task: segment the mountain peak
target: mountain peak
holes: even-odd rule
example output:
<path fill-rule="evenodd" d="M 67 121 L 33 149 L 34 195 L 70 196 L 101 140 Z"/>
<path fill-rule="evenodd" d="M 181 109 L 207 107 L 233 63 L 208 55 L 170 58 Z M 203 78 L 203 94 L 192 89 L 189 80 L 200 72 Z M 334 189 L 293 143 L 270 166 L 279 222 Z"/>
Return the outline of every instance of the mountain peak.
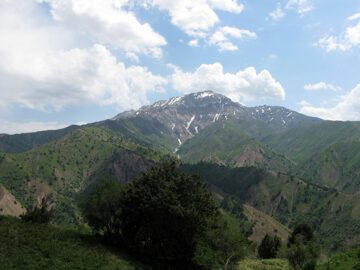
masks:
<path fill-rule="evenodd" d="M 143 106 L 138 110 L 125 112 L 118 115 L 112 120 L 125 119 L 154 119 L 162 124 L 165 128 L 163 132 L 169 134 L 173 137 L 181 144 L 188 139 L 198 134 L 201 130 L 214 123 L 220 121 L 225 121 L 231 118 L 243 121 L 259 121 L 264 122 L 272 128 L 281 130 L 301 124 L 312 122 L 310 118 L 282 107 L 276 107 L 264 105 L 257 107 L 245 107 L 225 96 L 209 90 L 204 91 L 192 93 L 182 96 L 173 97 L 167 100 L 161 100 L 151 105 Z"/>

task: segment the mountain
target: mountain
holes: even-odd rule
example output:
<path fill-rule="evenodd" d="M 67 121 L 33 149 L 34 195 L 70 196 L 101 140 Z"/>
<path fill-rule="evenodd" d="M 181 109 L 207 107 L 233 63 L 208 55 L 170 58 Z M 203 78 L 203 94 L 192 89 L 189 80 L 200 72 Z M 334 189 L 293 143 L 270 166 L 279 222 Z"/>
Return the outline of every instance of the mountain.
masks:
<path fill-rule="evenodd" d="M 299 167 L 299 174 L 301 174 L 308 179 L 319 184 L 344 191 L 350 193 L 355 193 L 360 191 L 360 140 L 348 141 L 335 143 L 311 157 L 309 161 L 303 163 L 303 165 Z"/>
<path fill-rule="evenodd" d="M 149 106 L 145 106 L 136 111 L 130 111 L 119 114 L 113 120 L 115 121 L 125 119 L 155 119 L 167 129 L 166 132 L 173 137 L 177 138 L 177 141 L 180 145 L 189 139 L 197 135 L 200 131 L 216 122 L 223 121 L 230 119 L 236 119 L 250 124 L 255 122 L 276 133 L 296 127 L 304 125 L 308 125 L 321 122 L 318 118 L 309 117 L 281 107 L 261 106 L 252 108 L 243 106 L 222 95 L 209 91 L 204 91 L 170 99 L 157 102 Z"/>
<path fill-rule="evenodd" d="M 52 194 L 55 204 L 55 218 L 57 222 L 79 223 L 80 219 L 77 208 L 77 199 L 79 195 L 92 185 L 98 182 L 112 179 L 122 182 L 126 182 L 140 175 L 161 159 L 162 155 L 154 150 L 138 145 L 126 138 L 105 128 L 93 127 L 83 127 L 72 132 L 59 140 L 48 143 L 23 153 L 8 153 L 0 155 L 0 183 L 15 196 L 24 207 L 29 207 L 36 201 L 40 202 L 45 195 Z"/>
<path fill-rule="evenodd" d="M 41 145 L 46 143 L 60 139 L 71 132 L 79 128 L 79 127 L 74 125 L 63 129 L 58 130 L 40 131 L 41 132 L 28 133 L 12 135 L 2 134 L 0 136 L 0 152 L 7 152 L 11 153 L 24 152 Z"/>
<path fill-rule="evenodd" d="M 316 124 L 301 126 L 293 128 L 278 134 L 275 134 L 264 139 L 263 142 L 267 144 L 276 151 L 283 154 L 289 158 L 297 162 L 304 162 L 320 151 L 321 151 L 338 142 L 360 140 L 360 122 L 354 122 L 326 121 L 322 121 Z"/>
<path fill-rule="evenodd" d="M 219 164 L 228 165 L 236 167 L 244 167 L 253 166 L 266 169 L 286 172 L 290 170 L 293 166 L 292 162 L 283 156 L 276 153 L 270 148 L 251 137 L 242 128 L 237 119 L 229 119 L 226 121 L 220 121 L 200 131 L 198 135 L 190 139 L 183 144 L 176 153 L 183 161 L 193 163 L 204 161 L 214 162 Z"/>
<path fill-rule="evenodd" d="M 77 206 L 79 196 L 101 181 L 113 180 L 124 183 L 137 177 L 154 165 L 168 158 L 178 158 L 184 163 L 190 163 L 192 173 L 200 174 L 214 189 L 238 198 L 241 202 L 291 227 L 297 222 L 307 222 L 314 225 L 325 246 L 334 243 L 340 246 L 346 244 L 357 244 L 360 236 L 360 228 L 357 224 L 360 219 L 360 180 L 360 155 L 360 124 L 356 122 L 334 122 L 306 116 L 282 107 L 268 106 L 246 107 L 214 92 L 205 91 L 154 103 L 134 111 L 123 112 L 114 118 L 82 126 L 72 126 L 65 129 L 24 134 L 0 136 L 0 185 L 6 193 L 1 202 L 14 210 L 14 205 L 28 207 L 46 195 L 52 194 L 55 202 L 55 221 L 62 223 L 82 223 Z M 201 165 L 203 161 L 216 163 L 209 167 Z M 13 197 L 17 203 L 10 203 Z"/>
<path fill-rule="evenodd" d="M 270 172 L 252 167 L 250 168 L 231 168 L 209 163 L 199 163 L 193 165 L 187 164 L 181 165 L 181 170 L 193 174 L 198 174 L 206 182 L 217 187 L 226 194 L 234 197 L 240 200 L 240 203 L 245 203 L 276 219 L 286 226 L 292 228 L 295 224 L 304 223 L 310 224 L 316 231 L 319 241 L 326 250 L 335 250 L 341 247 L 347 247 L 358 246 L 360 243 L 360 228 L 359 224 L 360 216 L 360 194 L 350 194 L 311 183 L 311 182 L 305 179 L 290 175 Z"/>

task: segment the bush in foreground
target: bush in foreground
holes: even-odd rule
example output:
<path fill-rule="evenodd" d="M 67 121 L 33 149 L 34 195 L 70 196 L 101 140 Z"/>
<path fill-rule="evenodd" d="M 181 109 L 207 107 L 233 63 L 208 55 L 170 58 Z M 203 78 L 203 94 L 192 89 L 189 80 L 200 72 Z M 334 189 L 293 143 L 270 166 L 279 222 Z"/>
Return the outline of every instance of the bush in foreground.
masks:
<path fill-rule="evenodd" d="M 281 240 L 279 237 L 275 236 L 271 236 L 267 234 L 266 234 L 259 246 L 258 249 L 258 253 L 259 257 L 263 259 L 267 259 L 276 258 L 278 252 L 281 246 Z"/>
<path fill-rule="evenodd" d="M 298 270 L 314 270 L 316 267 L 316 263 L 320 253 L 319 250 L 319 246 L 317 246 L 314 239 L 314 235 L 311 227 L 305 224 L 297 225 L 289 238 L 288 244 L 287 257 L 288 260 L 293 269 Z"/>
<path fill-rule="evenodd" d="M 238 228 L 234 229 L 229 221 L 224 220 L 211 194 L 198 177 L 177 172 L 176 163 L 167 163 L 152 169 L 137 180 L 122 187 L 115 183 L 109 183 L 95 190 L 85 198 L 82 204 L 83 213 L 89 224 L 98 233 L 115 243 L 121 244 L 144 259 L 191 267 L 196 251 L 201 250 L 216 263 L 225 259 L 224 265 L 228 259 L 228 265 L 241 254 L 240 247 L 244 242 Z M 217 256 L 210 256 L 208 251 L 217 252 Z M 197 255 L 195 261 L 202 265 L 201 261 Z M 210 236 L 214 242 L 209 241 Z"/>

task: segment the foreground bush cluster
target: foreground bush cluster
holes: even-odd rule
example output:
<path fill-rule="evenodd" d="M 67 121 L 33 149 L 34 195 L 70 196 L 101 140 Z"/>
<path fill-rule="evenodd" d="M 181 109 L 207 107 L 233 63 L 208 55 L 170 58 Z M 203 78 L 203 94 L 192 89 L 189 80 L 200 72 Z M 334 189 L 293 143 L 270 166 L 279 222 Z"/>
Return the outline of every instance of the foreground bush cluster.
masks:
<path fill-rule="evenodd" d="M 123 186 L 112 182 L 103 184 L 94 189 L 82 202 L 83 214 L 96 233 L 103 236 L 107 241 L 113 244 L 123 246 L 139 257 L 153 263 L 164 264 L 185 269 L 200 266 L 210 270 L 215 267 L 227 269 L 243 256 L 246 242 L 240 231 L 240 227 L 234 219 L 221 212 L 211 194 L 203 183 L 197 177 L 180 173 L 176 169 L 176 163 L 168 163 L 160 167 L 154 168 L 137 180 Z"/>

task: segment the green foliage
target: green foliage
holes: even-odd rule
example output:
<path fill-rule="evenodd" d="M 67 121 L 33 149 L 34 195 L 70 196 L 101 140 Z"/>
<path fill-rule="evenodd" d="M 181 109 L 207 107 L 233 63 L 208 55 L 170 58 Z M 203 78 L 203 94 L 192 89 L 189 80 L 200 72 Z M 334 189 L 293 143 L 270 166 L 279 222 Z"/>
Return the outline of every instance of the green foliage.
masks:
<path fill-rule="evenodd" d="M 336 253 L 331 255 L 327 262 L 317 268 L 319 270 L 329 270 L 327 269 L 334 270 L 353 270 L 359 264 L 360 260 L 359 255 L 358 257 L 359 250 L 357 249 L 353 249 L 355 250 L 350 250 L 346 252 Z"/>
<path fill-rule="evenodd" d="M 102 232 L 114 242 L 121 242 L 130 250 L 145 259 L 178 264 L 190 264 L 196 247 L 195 238 L 204 231 L 207 224 L 207 220 L 217 214 L 217 207 L 211 195 L 207 190 L 205 186 L 197 177 L 179 173 L 176 169 L 176 164 L 172 162 L 152 169 L 137 180 L 125 185 L 125 192 L 120 192 L 119 188 L 106 186 L 99 189 L 95 189 L 83 203 L 84 214 L 88 219 L 89 224 L 98 232 Z M 119 190 L 118 195 L 111 196 L 115 190 Z M 90 205 L 90 209 L 85 208 Z"/>
<path fill-rule="evenodd" d="M 110 240 L 115 241 L 114 236 L 118 233 L 117 229 L 121 226 L 120 216 L 122 209 L 121 200 L 124 193 L 124 187 L 114 182 L 108 182 L 99 184 L 86 196 L 81 200 L 80 205 L 84 217 L 92 227 L 95 232 L 106 237 Z"/>
<path fill-rule="evenodd" d="M 111 250 L 102 244 L 98 239 L 83 231 L 62 227 L 30 223 L 26 223 L 14 218 L 2 217 L 0 221 L 0 268 L 8 270 L 41 270 L 45 269 L 54 270 L 69 270 L 80 269 L 95 270 L 99 269 L 108 270 L 125 270 L 146 269 L 139 264 L 134 262 L 122 252 L 118 250 Z"/>
<path fill-rule="evenodd" d="M 244 214 L 244 210 L 242 202 L 236 197 L 232 196 L 226 196 L 221 202 L 221 208 L 225 210 L 229 213 L 234 217 L 236 217 L 238 221 L 240 224 L 240 229 L 243 234 L 248 237 L 249 236 L 253 233 L 253 225 Z"/>
<path fill-rule="evenodd" d="M 312 228 L 307 224 L 300 224 L 296 225 L 293 231 L 288 240 L 288 245 L 294 244 L 297 242 L 301 242 L 306 243 L 310 242 L 314 240 L 314 234 Z"/>
<path fill-rule="evenodd" d="M 236 269 L 239 270 L 290 270 L 290 268 L 287 261 L 286 260 L 278 259 L 254 260 L 256 259 L 246 259 L 242 261 L 241 261 Z"/>
<path fill-rule="evenodd" d="M 277 256 L 277 254 L 281 246 L 281 240 L 279 237 L 275 236 L 271 236 L 267 234 L 266 234 L 259 246 L 258 249 L 258 253 L 259 257 L 263 259 L 267 259 L 276 258 Z"/>
<path fill-rule="evenodd" d="M 319 247 L 315 243 L 312 229 L 308 225 L 304 224 L 300 224 L 295 227 L 293 232 L 289 238 L 288 244 L 287 257 L 290 265 L 296 270 L 314 270 L 316 266 L 316 262 L 320 254 Z"/>
<path fill-rule="evenodd" d="M 53 213 L 52 207 L 51 204 L 52 202 L 51 197 L 43 197 L 40 205 L 36 205 L 32 208 L 27 209 L 26 213 L 20 216 L 21 219 L 26 222 L 29 222 L 41 224 L 49 224 L 51 220 Z"/>
<path fill-rule="evenodd" d="M 205 233 L 200 236 L 197 240 L 197 244 L 195 253 L 194 260 L 198 265 L 202 266 L 206 269 L 233 269 L 237 263 L 245 254 L 245 247 L 247 246 L 247 242 L 242 234 L 240 230 L 240 225 L 237 220 L 224 213 L 220 216 L 209 220 Z"/>

